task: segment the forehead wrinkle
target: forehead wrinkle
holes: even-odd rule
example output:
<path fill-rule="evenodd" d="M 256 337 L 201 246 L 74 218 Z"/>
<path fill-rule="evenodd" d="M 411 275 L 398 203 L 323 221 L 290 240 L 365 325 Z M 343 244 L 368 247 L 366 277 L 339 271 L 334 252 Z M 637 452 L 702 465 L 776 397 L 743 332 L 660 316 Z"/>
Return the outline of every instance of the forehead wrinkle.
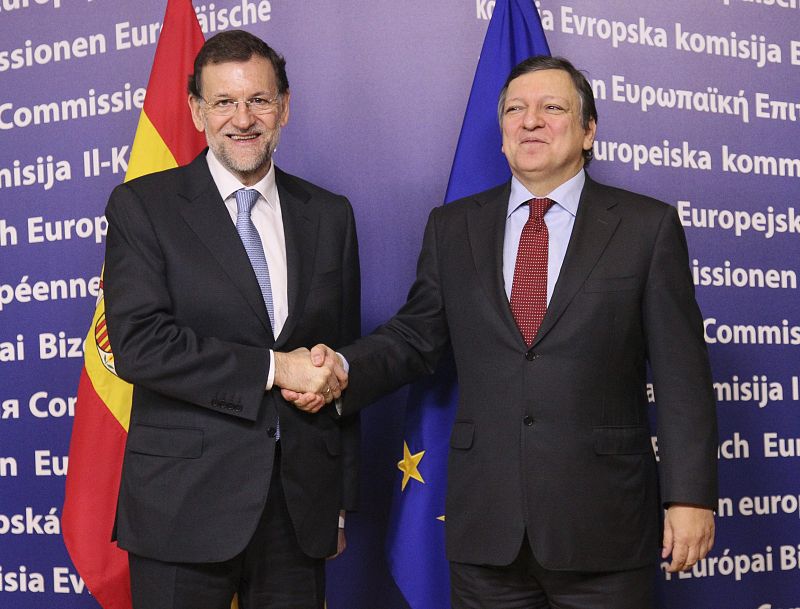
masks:
<path fill-rule="evenodd" d="M 203 71 L 200 84 L 204 89 L 212 85 L 226 88 L 221 92 L 217 92 L 215 96 L 232 96 L 228 89 L 241 90 L 247 87 L 257 87 L 258 91 L 252 95 L 262 94 L 269 86 L 270 77 L 269 73 L 251 64 L 255 60 L 251 59 L 245 62 L 225 62 L 209 64 Z"/>
<path fill-rule="evenodd" d="M 510 93 L 512 89 L 518 87 L 522 88 L 523 92 L 541 90 L 544 86 L 540 84 L 533 86 L 529 84 L 522 84 L 521 80 L 528 80 L 553 79 L 548 89 L 556 88 L 560 89 L 562 84 L 566 85 L 570 91 L 564 92 L 567 96 L 580 98 L 580 94 L 575 85 L 570 78 L 568 73 L 560 70 L 548 70 L 538 70 L 522 74 L 510 82 L 507 89 L 507 93 Z M 554 94 L 544 90 L 543 95 L 550 95 L 556 97 L 560 97 L 559 93 Z M 545 74 L 549 72 L 554 72 L 554 74 Z"/>
<path fill-rule="evenodd" d="M 558 98 L 559 99 L 566 99 L 572 96 L 578 96 L 577 91 L 573 90 L 566 92 L 551 92 L 552 87 L 545 88 L 541 86 L 522 85 L 514 86 L 515 80 L 509 87 L 506 92 L 508 99 L 521 99 L 530 97 L 534 97 L 546 99 Z"/>

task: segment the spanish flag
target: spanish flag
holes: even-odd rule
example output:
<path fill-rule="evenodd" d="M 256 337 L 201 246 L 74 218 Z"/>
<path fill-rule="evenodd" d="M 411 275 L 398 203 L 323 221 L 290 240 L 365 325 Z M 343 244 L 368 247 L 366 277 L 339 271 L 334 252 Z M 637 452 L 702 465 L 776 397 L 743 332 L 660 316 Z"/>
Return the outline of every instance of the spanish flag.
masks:
<path fill-rule="evenodd" d="M 131 598 L 127 554 L 111 541 L 123 457 L 131 409 L 132 387 L 116 375 L 113 357 L 106 330 L 102 284 L 90 330 L 84 344 L 85 360 L 79 383 L 76 408 L 69 453 L 69 463 L 62 519 L 63 538 L 72 561 L 89 590 L 104 609 L 131 609 Z M 193 69 L 194 58 L 205 40 L 190 0 L 167 0 L 167 7 L 141 114 L 131 151 L 126 180 L 189 163 L 205 146 L 205 137 L 194 128 L 187 102 L 186 84 Z"/>

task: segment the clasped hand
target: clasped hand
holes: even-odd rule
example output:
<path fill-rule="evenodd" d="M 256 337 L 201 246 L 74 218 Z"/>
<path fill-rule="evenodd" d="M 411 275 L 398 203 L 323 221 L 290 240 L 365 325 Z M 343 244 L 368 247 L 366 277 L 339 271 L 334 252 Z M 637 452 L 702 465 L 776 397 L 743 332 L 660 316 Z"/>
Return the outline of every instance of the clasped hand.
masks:
<path fill-rule="evenodd" d="M 330 348 L 319 343 L 310 350 L 302 348 L 286 353 L 275 353 L 275 366 L 274 385 L 280 387 L 283 397 L 305 412 L 314 413 L 320 410 L 323 406 L 340 397 L 348 382 L 348 376 L 344 368 L 340 357 Z"/>

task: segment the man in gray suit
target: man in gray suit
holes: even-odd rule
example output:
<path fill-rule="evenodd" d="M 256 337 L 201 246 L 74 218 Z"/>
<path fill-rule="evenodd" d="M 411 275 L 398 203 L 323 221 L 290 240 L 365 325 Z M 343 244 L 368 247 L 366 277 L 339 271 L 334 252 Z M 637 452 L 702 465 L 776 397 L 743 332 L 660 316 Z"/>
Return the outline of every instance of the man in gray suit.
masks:
<path fill-rule="evenodd" d="M 519 64 L 510 74 L 498 100 L 503 149 L 513 177 L 508 183 L 433 210 L 428 221 L 414 285 L 398 314 L 373 334 L 339 350 L 349 364 L 350 378 L 343 402 L 343 414 L 352 413 L 399 386 L 433 370 L 448 344 L 453 348 L 459 383 L 459 403 L 450 439 L 446 509 L 446 537 L 454 609 L 647 609 L 652 607 L 653 566 L 659 545 L 671 571 L 686 569 L 708 553 L 713 543 L 713 508 L 717 501 L 715 407 L 701 315 L 694 297 L 685 238 L 675 208 L 651 198 L 599 184 L 586 174 L 598 120 L 590 84 L 569 62 L 561 58 L 533 57 Z M 645 378 L 650 364 L 658 402 L 659 464 L 651 450 Z M 310 394 L 283 393 L 301 408 L 317 410 Z M 315 349 L 313 353 L 333 366 L 334 352 Z"/>

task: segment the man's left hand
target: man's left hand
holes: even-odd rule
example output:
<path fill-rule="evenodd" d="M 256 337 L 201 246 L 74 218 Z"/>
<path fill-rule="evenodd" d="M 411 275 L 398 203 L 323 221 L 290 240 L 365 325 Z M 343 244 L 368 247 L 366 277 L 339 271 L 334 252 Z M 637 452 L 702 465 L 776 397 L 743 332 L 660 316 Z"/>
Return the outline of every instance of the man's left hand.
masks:
<path fill-rule="evenodd" d="M 715 528 L 712 510 L 707 508 L 682 504 L 671 504 L 666 511 L 664 525 L 664 533 L 661 557 L 665 560 L 671 553 L 672 559 L 667 571 L 672 573 L 689 569 L 699 560 L 705 557 L 713 546 Z"/>

